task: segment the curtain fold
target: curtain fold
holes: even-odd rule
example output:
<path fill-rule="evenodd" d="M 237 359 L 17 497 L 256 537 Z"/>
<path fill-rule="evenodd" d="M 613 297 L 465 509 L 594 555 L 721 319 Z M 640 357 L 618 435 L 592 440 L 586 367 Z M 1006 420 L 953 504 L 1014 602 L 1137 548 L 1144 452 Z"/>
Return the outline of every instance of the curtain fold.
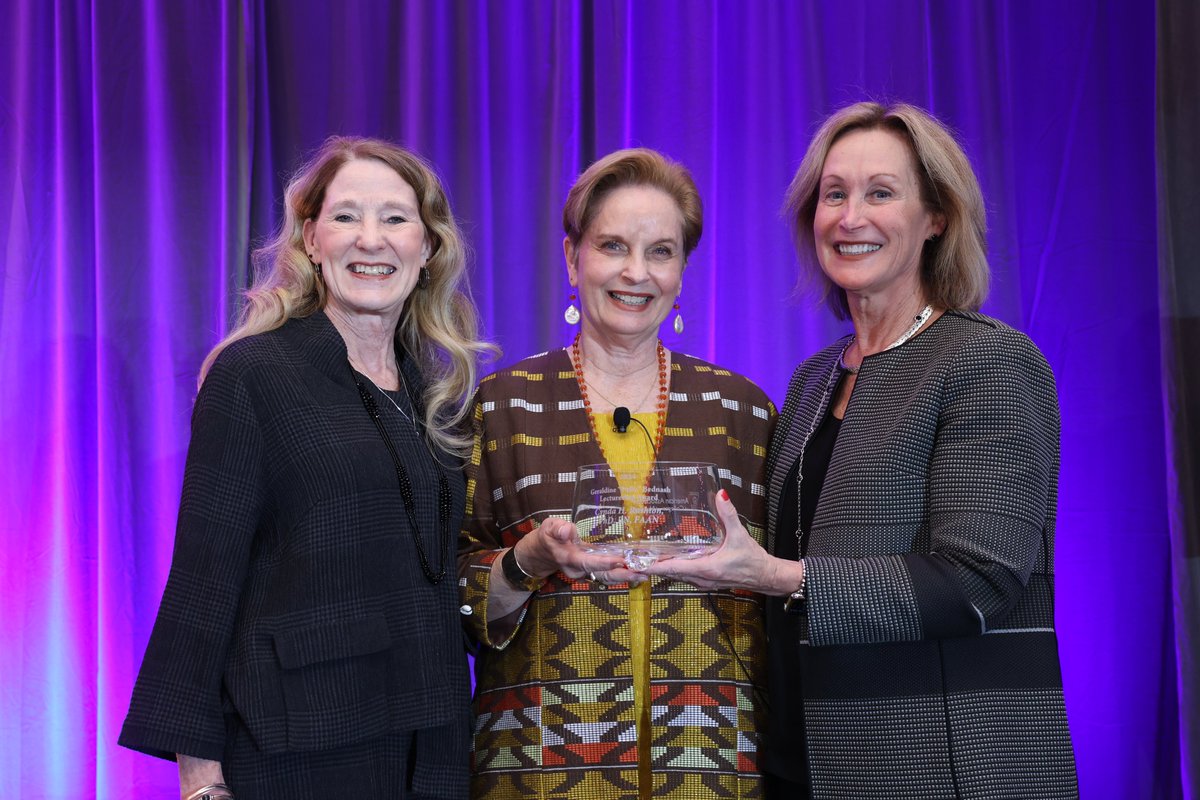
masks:
<path fill-rule="evenodd" d="M 988 198 L 993 291 L 985 310 L 1030 333 L 1057 372 L 1063 415 L 1063 462 L 1058 545 L 1058 613 L 1068 706 L 1084 797 L 1174 797 L 1196 781 L 1196 413 L 1197 285 L 1183 264 L 1195 235 L 1194 181 L 1177 164 L 1195 165 L 1195 11 L 1160 0 L 1159 104 L 1155 103 L 1155 15 L 1142 2 L 950 3 L 920 0 L 781 3 L 764 0 L 466 0 L 390 3 L 248 0 L 193 4 L 129 0 L 10 0 L 0 44 L 0 602 L 0 794 L 34 798 L 172 796 L 175 767 L 114 746 L 166 578 L 199 363 L 229 325 L 251 273 L 251 250 L 277 225 L 287 174 L 329 134 L 360 134 L 393 138 L 428 156 L 444 179 L 473 253 L 471 280 L 489 334 L 505 348 L 501 364 L 569 342 L 560 208 L 572 180 L 594 158 L 620 146 L 654 146 L 691 167 L 705 203 L 705 233 L 684 275 L 684 335 L 665 334 L 667 345 L 745 372 L 779 403 L 793 366 L 844 330 L 823 308 L 793 294 L 797 266 L 779 206 L 817 122 L 834 107 L 866 97 L 908 100 L 933 109 L 961 134 Z M 1154 173 L 1157 112 L 1162 239 L 1148 183 Z"/>
<path fill-rule="evenodd" d="M 1200 10 L 1195 5 L 1159 0 L 1157 7 L 1157 128 L 1159 227 L 1159 273 L 1161 292 L 1163 396 L 1168 462 L 1166 482 L 1170 511 L 1173 631 L 1169 655 L 1177 661 L 1178 726 L 1165 731 L 1166 737 L 1178 736 L 1184 798 L 1200 798 L 1200 518 L 1200 361 L 1200 275 L 1191 254 L 1200 249 L 1200 202 L 1193 188 L 1200 180 L 1200 102 L 1200 81 L 1195 68 L 1195 49 L 1200 40 Z"/>

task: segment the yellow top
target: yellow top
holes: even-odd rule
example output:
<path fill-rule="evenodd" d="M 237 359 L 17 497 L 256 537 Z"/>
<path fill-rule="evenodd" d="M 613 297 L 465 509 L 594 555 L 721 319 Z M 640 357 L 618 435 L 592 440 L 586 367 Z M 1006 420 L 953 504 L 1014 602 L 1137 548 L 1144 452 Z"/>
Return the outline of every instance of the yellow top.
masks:
<path fill-rule="evenodd" d="M 638 747 L 639 798 L 650 800 L 652 793 L 652 779 L 650 773 L 650 749 L 651 745 L 649 656 L 650 648 L 650 582 L 631 588 L 629 608 L 631 651 L 634 691 L 634 702 Z M 599 437 L 599 444 L 610 464 L 645 464 L 645 469 L 637 485 L 628 483 L 629 473 L 621 472 L 618 481 L 623 497 L 632 497 L 640 494 L 655 458 L 653 443 L 657 436 L 658 416 L 655 412 L 632 414 L 633 418 L 646 427 L 645 431 L 635 421 L 631 423 L 626 433 L 617 433 L 603 417 L 594 420 L 593 428 Z M 633 531 L 634 536 L 640 536 L 640 531 Z"/>

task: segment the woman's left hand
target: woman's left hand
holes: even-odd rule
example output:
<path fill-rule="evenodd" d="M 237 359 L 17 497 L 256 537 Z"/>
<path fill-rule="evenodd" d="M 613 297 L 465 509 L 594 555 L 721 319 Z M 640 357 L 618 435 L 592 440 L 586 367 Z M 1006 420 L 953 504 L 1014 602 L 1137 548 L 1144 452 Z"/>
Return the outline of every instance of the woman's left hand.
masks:
<path fill-rule="evenodd" d="M 725 538 L 721 546 L 711 554 L 693 559 L 670 559 L 660 560 L 645 568 L 644 573 L 680 580 L 706 590 L 721 589 L 743 589 L 767 595 L 784 595 L 794 590 L 799 581 L 799 571 L 792 577 L 791 572 L 804 569 L 799 563 L 775 558 L 766 552 L 747 532 L 726 492 L 722 489 L 718 494 L 716 508 L 725 530 Z"/>

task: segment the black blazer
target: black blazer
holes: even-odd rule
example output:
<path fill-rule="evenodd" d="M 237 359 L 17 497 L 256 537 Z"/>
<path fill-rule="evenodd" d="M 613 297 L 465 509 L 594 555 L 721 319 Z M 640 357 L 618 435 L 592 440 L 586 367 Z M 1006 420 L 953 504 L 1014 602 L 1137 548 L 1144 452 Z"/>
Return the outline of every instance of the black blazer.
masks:
<path fill-rule="evenodd" d="M 454 548 L 466 498 L 460 464 L 441 454 L 452 489 L 451 537 L 438 552 L 437 470 L 411 424 L 381 404 L 381 413 L 415 487 L 419 532 L 414 532 L 404 511 L 395 470 L 382 439 L 359 399 L 343 339 L 323 312 L 236 342 L 219 354 L 196 399 L 171 570 L 119 743 L 164 758 L 180 753 L 221 761 L 225 752 L 225 714 L 237 714 L 263 754 L 333 749 L 398 731 L 462 725 L 462 736 L 439 746 L 438 760 L 468 768 L 469 685 L 457 609 Z M 434 571 L 445 561 L 446 577 L 431 586 L 420 569 L 413 535 L 422 535 Z M 400 368 L 416 395 L 422 379 L 412 359 L 404 358 Z"/>

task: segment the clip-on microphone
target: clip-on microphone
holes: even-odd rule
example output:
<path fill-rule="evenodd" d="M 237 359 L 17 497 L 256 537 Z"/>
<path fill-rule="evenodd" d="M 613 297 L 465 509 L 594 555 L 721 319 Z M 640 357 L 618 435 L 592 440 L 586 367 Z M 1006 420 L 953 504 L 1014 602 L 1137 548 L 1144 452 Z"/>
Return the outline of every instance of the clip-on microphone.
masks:
<path fill-rule="evenodd" d="M 653 450 L 655 443 L 648 430 L 644 424 L 639 420 L 633 417 L 628 407 L 621 406 L 614 409 L 613 414 L 614 431 L 621 433 L 626 433 L 631 422 L 638 424 L 642 429 Z"/>

